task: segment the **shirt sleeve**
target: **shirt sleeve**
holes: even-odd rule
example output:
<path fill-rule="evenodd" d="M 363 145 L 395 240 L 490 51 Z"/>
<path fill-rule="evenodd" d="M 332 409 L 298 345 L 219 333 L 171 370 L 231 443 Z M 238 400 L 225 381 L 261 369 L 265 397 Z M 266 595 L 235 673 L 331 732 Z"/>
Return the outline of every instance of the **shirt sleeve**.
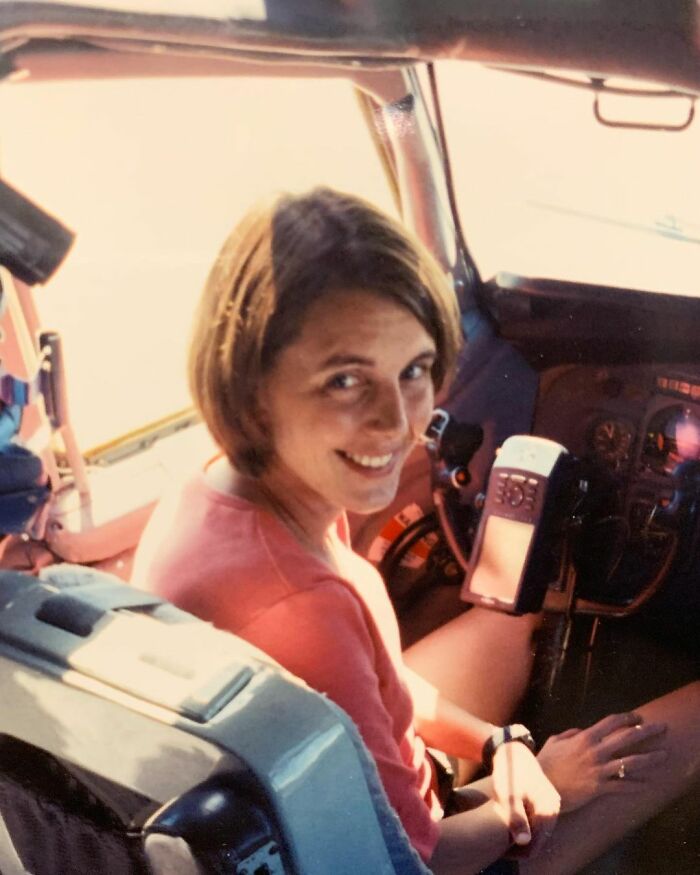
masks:
<path fill-rule="evenodd" d="M 331 583 L 291 594 L 263 612 L 238 633 L 318 691 L 326 694 L 352 718 L 375 761 L 387 795 L 413 844 L 424 859 L 429 859 L 438 840 L 439 828 L 419 790 L 417 773 L 402 758 L 396 736 L 395 718 L 389 713 L 381 694 L 381 680 L 375 667 L 375 645 L 357 598 L 342 585 Z"/>

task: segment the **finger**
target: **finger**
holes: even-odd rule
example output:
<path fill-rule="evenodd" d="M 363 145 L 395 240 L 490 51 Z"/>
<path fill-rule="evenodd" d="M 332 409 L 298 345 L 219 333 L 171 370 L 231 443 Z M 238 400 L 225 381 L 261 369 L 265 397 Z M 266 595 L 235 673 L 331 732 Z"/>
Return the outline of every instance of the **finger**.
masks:
<path fill-rule="evenodd" d="M 570 738 L 580 733 L 582 731 L 578 728 L 571 728 L 557 734 L 555 737 L 562 740 Z"/>
<path fill-rule="evenodd" d="M 528 846 L 527 856 L 536 856 L 548 841 L 554 831 L 561 805 L 561 799 L 557 791 L 550 785 L 539 788 L 540 792 L 536 793 L 535 797 L 526 797 L 525 802 L 525 808 L 531 830 L 531 840 Z"/>
<path fill-rule="evenodd" d="M 531 829 L 524 805 L 522 800 L 511 797 L 509 801 L 508 820 L 508 824 L 512 839 L 515 844 L 520 846 L 529 844 L 532 837 Z"/>
<path fill-rule="evenodd" d="M 585 731 L 599 741 L 618 729 L 643 724 L 643 720 L 642 716 L 634 712 L 624 712 L 622 713 L 609 715 L 591 726 Z"/>
<path fill-rule="evenodd" d="M 606 766 L 606 773 L 608 780 L 617 781 L 642 781 L 647 779 L 646 772 L 664 763 L 668 757 L 668 752 L 664 750 L 658 750 L 629 756 L 613 760 Z"/>
<path fill-rule="evenodd" d="M 601 741 L 599 747 L 599 754 L 603 759 L 614 756 L 628 750 L 633 750 L 643 742 L 654 739 L 658 742 L 666 729 L 666 724 L 655 722 L 621 729 L 610 734 Z M 658 749 L 658 745 L 652 749 Z"/>

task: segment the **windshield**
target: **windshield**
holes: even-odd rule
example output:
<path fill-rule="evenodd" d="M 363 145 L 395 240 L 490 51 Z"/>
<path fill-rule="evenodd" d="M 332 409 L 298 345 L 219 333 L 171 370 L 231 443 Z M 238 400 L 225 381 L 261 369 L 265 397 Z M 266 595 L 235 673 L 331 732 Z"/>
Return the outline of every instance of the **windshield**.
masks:
<path fill-rule="evenodd" d="M 216 252 L 239 217 L 257 200 L 278 191 L 301 191 L 322 183 L 364 195 L 389 212 L 395 212 L 387 183 L 350 83 L 343 79 L 232 78 L 224 79 L 131 80 L 0 85 L 0 158 L 3 177 L 78 233 L 76 242 L 60 270 L 35 296 L 44 327 L 63 335 L 71 415 L 79 444 L 84 451 L 190 405 L 184 361 L 194 307 Z"/>
<path fill-rule="evenodd" d="M 466 241 L 485 280 L 502 270 L 524 276 L 558 279 L 689 295 L 698 295 L 700 268 L 700 174 L 696 171 L 700 152 L 700 122 L 680 133 L 609 128 L 594 120 L 592 92 L 462 63 L 446 62 L 437 64 L 437 76 L 460 216 Z M 607 114 L 649 122 L 669 120 L 669 104 L 659 99 L 617 98 Z M 687 113 L 687 101 L 682 107 L 674 97 L 673 120 Z"/>

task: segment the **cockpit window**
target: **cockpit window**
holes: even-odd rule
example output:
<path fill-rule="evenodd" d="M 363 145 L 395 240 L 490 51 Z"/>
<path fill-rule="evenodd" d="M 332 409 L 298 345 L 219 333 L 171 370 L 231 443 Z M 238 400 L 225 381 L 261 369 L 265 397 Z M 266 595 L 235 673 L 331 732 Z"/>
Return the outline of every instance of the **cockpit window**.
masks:
<path fill-rule="evenodd" d="M 86 450 L 190 405 L 185 378 L 185 357 L 193 309 L 211 263 L 222 242 L 239 217 L 255 200 L 280 190 L 300 191 L 322 183 L 361 194 L 389 212 L 395 212 L 389 189 L 350 84 L 341 79 L 237 78 L 118 80 L 5 84 L 0 87 L 0 165 L 2 176 L 77 232 L 76 244 L 59 272 L 35 294 L 44 326 L 63 334 L 72 420 L 80 446 Z"/>
<path fill-rule="evenodd" d="M 696 172 L 700 147 L 700 122 L 679 133 L 602 126 L 595 118 L 591 91 L 466 64 L 447 62 L 437 64 L 437 76 L 461 219 L 467 242 L 484 279 L 502 270 L 526 276 L 568 280 L 679 294 L 698 294 L 700 270 L 700 173 Z M 618 98 L 601 102 L 601 109 L 615 121 L 678 124 L 687 116 L 689 104 L 682 99 Z"/>

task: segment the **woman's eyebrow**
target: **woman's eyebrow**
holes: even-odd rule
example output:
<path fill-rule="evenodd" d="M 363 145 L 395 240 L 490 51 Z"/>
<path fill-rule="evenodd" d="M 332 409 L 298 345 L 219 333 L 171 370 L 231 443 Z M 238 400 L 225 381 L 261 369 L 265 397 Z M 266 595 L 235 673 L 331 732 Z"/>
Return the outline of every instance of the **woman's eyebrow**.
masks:
<path fill-rule="evenodd" d="M 350 365 L 366 365 L 370 366 L 374 364 L 374 360 L 369 358 L 354 354 L 335 354 L 324 360 L 321 364 L 321 368 L 325 369 L 334 367 Z"/>
<path fill-rule="evenodd" d="M 323 361 L 320 365 L 321 369 L 331 368 L 340 366 L 357 365 L 373 366 L 376 360 L 356 354 L 334 354 Z M 412 357 L 410 361 L 413 362 L 425 358 L 434 358 L 437 354 L 435 349 L 426 349 Z"/>
<path fill-rule="evenodd" d="M 413 364 L 425 361 L 433 362 L 437 356 L 437 351 L 434 349 L 427 349 L 417 354 L 408 361 L 407 366 Z"/>

